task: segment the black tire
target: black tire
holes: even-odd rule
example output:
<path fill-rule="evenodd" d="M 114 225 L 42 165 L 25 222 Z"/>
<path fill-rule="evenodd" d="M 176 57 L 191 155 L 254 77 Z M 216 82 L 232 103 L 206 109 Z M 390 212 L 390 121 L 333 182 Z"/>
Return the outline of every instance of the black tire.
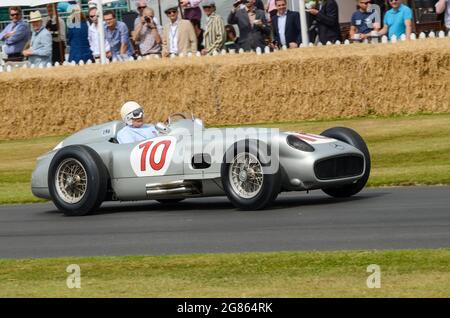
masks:
<path fill-rule="evenodd" d="M 106 168 L 101 158 L 92 148 L 82 145 L 72 145 L 63 148 L 57 152 L 50 163 L 48 177 L 48 184 L 51 197 L 53 202 L 58 209 L 64 212 L 65 216 L 80 216 L 88 214 L 96 210 L 104 200 L 106 196 L 109 176 Z M 65 162 L 79 164 L 84 169 L 86 182 L 84 193 L 77 202 L 72 203 L 65 201 L 62 187 L 65 191 L 71 186 L 65 187 L 57 186 L 55 178 L 61 164 L 63 167 Z"/>
<path fill-rule="evenodd" d="M 184 198 L 178 198 L 176 199 L 161 199 L 155 200 L 158 202 L 162 204 L 175 204 L 180 202 L 184 200 Z"/>
<path fill-rule="evenodd" d="M 280 191 L 281 183 L 281 173 L 279 167 L 275 172 L 270 170 L 270 155 L 264 154 L 256 141 L 245 140 L 235 143 L 227 152 L 224 157 L 221 167 L 221 179 L 224 190 L 228 198 L 234 206 L 242 210 L 258 210 L 263 209 L 271 205 L 278 195 Z M 257 158 L 261 165 L 263 177 L 262 185 L 256 195 L 250 198 L 241 197 L 233 187 L 229 176 L 232 163 L 232 159 L 236 158 L 240 153 L 245 153 L 250 154 Z"/>
<path fill-rule="evenodd" d="M 354 195 L 358 193 L 363 189 L 367 182 L 370 175 L 371 166 L 371 162 L 370 155 L 368 148 L 362 137 L 355 131 L 349 128 L 343 127 L 336 127 L 325 130 L 321 135 L 339 140 L 353 146 L 359 150 L 364 154 L 365 164 L 365 172 L 361 179 L 360 179 L 355 183 L 338 187 L 328 188 L 322 189 L 325 193 L 333 197 L 349 197 Z"/>

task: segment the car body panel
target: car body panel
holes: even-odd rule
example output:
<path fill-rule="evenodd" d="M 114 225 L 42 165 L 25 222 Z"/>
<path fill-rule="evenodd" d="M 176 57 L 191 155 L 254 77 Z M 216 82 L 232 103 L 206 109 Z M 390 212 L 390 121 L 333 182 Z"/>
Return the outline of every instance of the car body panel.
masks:
<path fill-rule="evenodd" d="M 258 147 L 269 149 L 272 153 L 271 168 L 282 170 L 282 190 L 286 191 L 315 189 L 352 183 L 361 178 L 364 172 L 357 176 L 328 180 L 320 180 L 315 176 L 314 165 L 318 160 L 343 155 L 365 156 L 361 151 L 350 145 L 340 141 L 322 136 L 295 132 L 285 132 L 274 129 L 249 127 L 231 128 L 211 128 L 205 129 L 201 120 L 193 118 L 179 120 L 168 125 L 169 132 L 159 131 L 158 137 L 144 141 L 128 144 L 117 144 L 115 138 L 119 130 L 125 126 L 122 122 L 115 121 L 83 129 L 65 139 L 53 150 L 38 158 L 32 177 L 32 191 L 35 196 L 51 200 L 48 188 L 47 178 L 51 160 L 58 150 L 69 145 L 86 145 L 99 154 L 109 173 L 114 200 L 142 200 L 159 198 L 158 185 L 188 180 L 189 184 L 184 185 L 193 191 L 182 193 L 177 192 L 169 197 L 215 196 L 224 194 L 221 182 L 221 167 L 225 154 L 236 143 L 244 140 L 259 141 Z M 313 152 L 300 151 L 287 144 L 286 137 L 293 134 L 315 148 Z M 210 157 L 211 161 L 203 163 L 205 166 L 201 168 L 193 160 L 194 155 Z"/>

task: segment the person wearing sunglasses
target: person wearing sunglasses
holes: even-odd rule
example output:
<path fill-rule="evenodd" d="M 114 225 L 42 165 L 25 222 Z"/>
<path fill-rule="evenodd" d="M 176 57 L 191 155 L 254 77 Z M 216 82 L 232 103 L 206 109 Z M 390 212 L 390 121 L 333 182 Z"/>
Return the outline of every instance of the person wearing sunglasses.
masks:
<path fill-rule="evenodd" d="M 24 57 L 22 53 L 27 42 L 30 40 L 31 34 L 30 28 L 28 24 L 22 20 L 22 13 L 20 7 L 9 7 L 9 13 L 11 21 L 0 34 L 0 41 L 4 41 L 6 46 L 5 51 L 8 57 L 8 61 L 23 61 Z"/>
<path fill-rule="evenodd" d="M 134 29 L 136 29 L 136 26 L 140 24 L 141 22 L 141 17 L 142 19 L 144 9 L 148 8 L 147 3 L 145 0 L 140 0 L 136 2 L 136 7 L 138 15 L 135 20 L 134 23 Z"/>
<path fill-rule="evenodd" d="M 151 124 L 144 124 L 144 112 L 143 107 L 134 101 L 128 101 L 122 106 L 120 111 L 122 119 L 126 125 L 125 127 L 120 130 L 117 134 L 117 140 L 119 144 L 132 143 L 141 141 L 153 138 L 158 136 L 155 126 Z"/>
<path fill-rule="evenodd" d="M 89 45 L 92 52 L 94 58 L 96 62 L 99 62 L 100 56 L 100 34 L 98 28 L 99 28 L 98 19 L 98 11 L 96 7 L 91 7 L 88 12 L 90 22 L 88 36 Z M 110 50 L 110 46 L 108 41 L 103 40 L 105 45 L 105 51 L 109 55 L 111 54 Z"/>
<path fill-rule="evenodd" d="M 133 30 L 135 31 L 140 24 L 142 24 L 144 10 L 149 8 L 152 12 L 153 17 L 152 19 L 153 21 L 156 25 L 159 32 L 161 32 L 161 28 L 159 20 L 155 15 L 154 10 L 148 6 L 147 1 L 145 0 L 138 0 L 136 4 L 138 15 L 134 21 L 134 26 Z"/>
<path fill-rule="evenodd" d="M 388 38 L 391 39 L 394 35 L 399 38 L 404 34 L 409 41 L 412 30 L 412 23 L 413 13 L 411 9 L 403 3 L 403 0 L 389 0 L 391 8 L 389 11 L 387 11 L 384 17 L 384 25 L 379 34 L 382 35 L 388 34 Z"/>
<path fill-rule="evenodd" d="M 146 7 L 143 11 L 143 15 L 141 18 L 141 23 L 138 24 L 133 32 L 133 41 L 139 45 L 139 51 L 141 56 L 154 55 L 161 55 L 161 38 L 156 24 L 154 21 L 154 11 L 150 8 Z"/>
<path fill-rule="evenodd" d="M 186 55 L 189 53 L 197 53 L 197 39 L 193 25 L 189 20 L 179 19 L 178 16 L 178 6 L 170 6 L 165 11 L 165 13 L 169 19 L 169 23 L 164 26 L 163 35 L 162 56 L 167 57 L 173 54 L 177 55 L 182 54 Z"/>
<path fill-rule="evenodd" d="M 351 20 L 350 35 L 351 38 L 354 39 L 356 34 L 360 34 L 360 38 L 363 39 L 368 38 L 371 32 L 380 30 L 380 22 L 381 20 L 379 7 L 376 5 L 372 5 L 370 0 L 356 0 L 359 9 L 353 13 Z"/>

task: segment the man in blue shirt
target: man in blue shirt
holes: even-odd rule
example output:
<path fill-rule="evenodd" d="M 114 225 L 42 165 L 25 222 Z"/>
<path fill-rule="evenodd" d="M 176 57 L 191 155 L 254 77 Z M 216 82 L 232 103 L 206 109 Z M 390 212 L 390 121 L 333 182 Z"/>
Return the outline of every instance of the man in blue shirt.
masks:
<path fill-rule="evenodd" d="M 127 126 L 123 128 L 119 131 L 117 135 L 117 139 L 120 144 L 128 143 L 132 143 L 149 139 L 150 139 L 158 136 L 156 129 L 153 125 L 149 124 L 144 124 L 144 112 L 142 107 L 137 103 L 133 101 L 129 101 L 124 104 L 121 109 L 121 116 L 123 120 Z"/>
<path fill-rule="evenodd" d="M 11 23 L 7 25 L 5 29 L 0 33 L 0 40 L 5 42 L 6 46 L 5 52 L 8 56 L 8 60 L 15 61 L 22 61 L 23 57 L 22 52 L 24 48 L 26 43 L 29 41 L 31 33 L 28 24 L 22 20 L 22 13 L 20 7 L 10 7 L 9 12 L 11 20 Z"/>
<path fill-rule="evenodd" d="M 31 40 L 31 47 L 28 49 L 23 51 L 23 55 L 28 58 L 29 63 L 36 65 L 42 64 L 46 65 L 52 62 L 52 37 L 49 31 L 44 27 L 42 17 L 39 11 L 35 11 L 30 13 L 30 17 L 29 22 L 31 23 L 33 30 L 33 34 Z"/>
<path fill-rule="evenodd" d="M 390 40 L 394 35 L 399 39 L 404 33 L 409 41 L 412 30 L 412 21 L 413 15 L 412 11 L 408 6 L 404 5 L 402 0 L 389 0 L 390 4 L 392 8 L 385 14 L 384 21 L 384 28 L 380 31 L 380 35 L 388 34 Z"/>
<path fill-rule="evenodd" d="M 112 59 L 127 59 L 132 56 L 134 51 L 130 40 L 128 28 L 124 22 L 118 21 L 116 19 L 115 13 L 112 11 L 106 11 L 104 14 L 104 20 L 106 24 L 105 29 L 105 37 L 109 44 L 110 45 L 111 51 L 107 53 L 107 58 Z"/>
<path fill-rule="evenodd" d="M 362 39 L 367 38 L 371 31 L 378 31 L 380 28 L 380 20 L 381 22 L 380 13 L 380 8 L 376 5 L 371 5 L 370 0 L 357 0 L 359 9 L 353 13 L 351 20 L 350 37 L 355 39 L 355 34 L 360 34 Z"/>

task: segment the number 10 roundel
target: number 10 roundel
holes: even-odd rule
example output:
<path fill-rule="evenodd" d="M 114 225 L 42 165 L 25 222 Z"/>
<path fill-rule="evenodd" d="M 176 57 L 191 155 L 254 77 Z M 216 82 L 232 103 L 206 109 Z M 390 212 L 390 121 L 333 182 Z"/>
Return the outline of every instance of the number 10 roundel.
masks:
<path fill-rule="evenodd" d="M 168 136 L 166 137 L 158 137 L 144 141 L 135 146 L 132 151 L 130 157 L 130 162 L 133 170 L 137 176 L 161 176 L 165 174 L 171 162 L 175 150 L 176 142 L 176 138 Z"/>

